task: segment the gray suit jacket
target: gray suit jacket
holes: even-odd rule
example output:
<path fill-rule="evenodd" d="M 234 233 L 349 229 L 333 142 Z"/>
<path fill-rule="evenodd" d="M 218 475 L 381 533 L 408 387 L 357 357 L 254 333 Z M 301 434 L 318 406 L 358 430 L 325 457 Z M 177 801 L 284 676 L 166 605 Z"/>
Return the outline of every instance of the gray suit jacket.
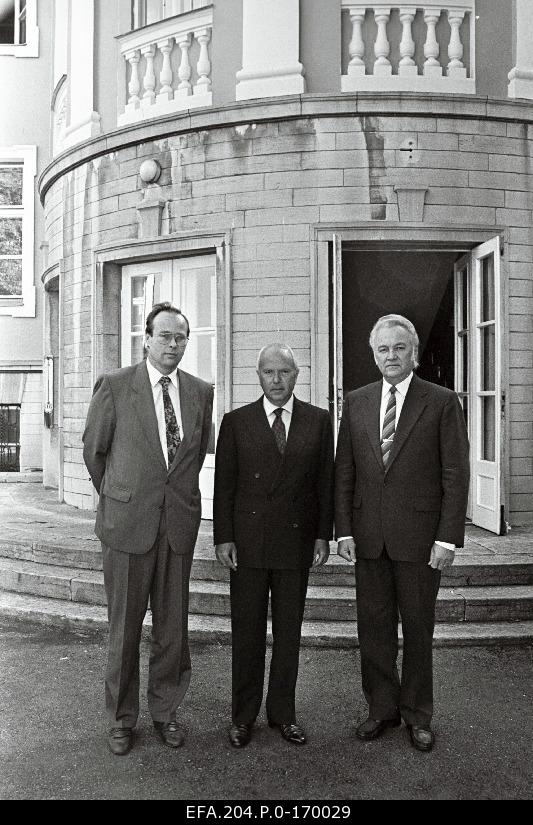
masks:
<path fill-rule="evenodd" d="M 104 544 L 114 549 L 130 553 L 145 553 L 152 547 L 156 539 L 163 510 L 165 514 L 169 543 L 174 551 L 181 554 L 193 552 L 201 517 L 201 500 L 199 488 L 199 473 L 205 458 L 212 424 L 213 387 L 205 382 L 178 369 L 180 399 L 183 428 L 183 439 L 171 467 L 167 469 L 160 442 L 152 391 L 145 362 L 99 377 L 96 383 L 83 436 L 85 462 L 99 496 L 95 532 Z"/>

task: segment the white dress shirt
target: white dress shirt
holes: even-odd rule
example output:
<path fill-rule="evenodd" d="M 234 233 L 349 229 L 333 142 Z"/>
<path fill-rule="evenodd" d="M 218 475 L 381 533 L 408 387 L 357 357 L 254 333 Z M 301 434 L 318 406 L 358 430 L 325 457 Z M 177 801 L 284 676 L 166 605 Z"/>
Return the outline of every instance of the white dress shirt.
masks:
<path fill-rule="evenodd" d="M 148 373 L 153 395 L 155 409 L 158 425 L 159 436 L 163 453 L 167 467 L 168 469 L 168 455 L 166 435 L 166 427 L 164 411 L 163 394 L 163 387 L 159 382 L 163 374 L 158 371 L 147 358 L 146 362 Z M 180 432 L 180 435 L 183 440 L 183 429 L 179 393 L 179 381 L 176 367 L 174 371 L 167 376 L 170 380 L 168 387 L 169 394 L 175 413 Z"/>
<path fill-rule="evenodd" d="M 395 394 L 396 400 L 396 407 L 395 428 L 397 428 L 400 416 L 406 396 L 408 390 L 413 377 L 413 371 L 405 379 L 396 385 L 396 390 Z M 384 379 L 383 380 L 380 411 L 379 428 L 379 437 L 381 442 L 381 434 L 383 430 L 383 423 L 385 416 L 387 406 L 390 396 L 390 392 L 391 384 Z M 435 539 L 435 543 L 447 549 L 455 551 L 455 545 Z M 338 541 L 348 538 L 354 538 L 345 536 L 338 538 Z"/>
<path fill-rule="evenodd" d="M 291 395 L 288 401 L 283 405 L 281 419 L 285 427 L 286 437 L 288 437 L 289 430 L 292 418 L 294 402 L 294 395 Z M 276 417 L 275 415 L 275 411 L 278 407 L 270 402 L 264 395 L 263 397 L 263 405 L 270 426 L 272 426 Z"/>

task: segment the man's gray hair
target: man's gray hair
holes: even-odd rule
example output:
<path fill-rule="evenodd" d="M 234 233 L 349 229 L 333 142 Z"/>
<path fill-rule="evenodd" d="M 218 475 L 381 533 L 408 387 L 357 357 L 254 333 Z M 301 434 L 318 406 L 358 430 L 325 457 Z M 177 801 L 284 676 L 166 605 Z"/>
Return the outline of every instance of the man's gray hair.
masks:
<path fill-rule="evenodd" d="M 294 352 L 291 347 L 285 344 L 281 343 L 275 342 L 268 344 L 261 349 L 258 355 L 257 362 L 257 370 L 260 370 L 260 365 L 261 359 L 265 352 L 271 349 L 275 349 L 283 353 L 290 358 L 293 362 L 295 369 L 299 369 L 297 361 Z"/>
<path fill-rule="evenodd" d="M 418 366 L 418 359 L 419 339 L 415 328 L 411 321 L 403 316 L 395 314 L 390 314 L 385 316 L 380 317 L 372 329 L 370 334 L 369 341 L 370 346 L 373 351 L 375 350 L 375 343 L 378 332 L 383 328 L 391 328 L 397 326 L 403 327 L 408 332 L 411 337 L 413 346 L 413 352 L 415 363 L 415 367 Z"/>

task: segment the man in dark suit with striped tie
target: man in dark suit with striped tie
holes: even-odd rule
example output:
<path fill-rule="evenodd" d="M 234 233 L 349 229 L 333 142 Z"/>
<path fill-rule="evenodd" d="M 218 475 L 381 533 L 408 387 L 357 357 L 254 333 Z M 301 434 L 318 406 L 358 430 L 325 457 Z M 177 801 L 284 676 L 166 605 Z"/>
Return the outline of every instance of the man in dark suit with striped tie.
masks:
<path fill-rule="evenodd" d="M 397 314 L 380 317 L 370 334 L 370 345 L 383 380 L 348 393 L 345 399 L 336 455 L 335 522 L 339 556 L 356 563 L 357 611 L 363 690 L 369 706 L 369 716 L 355 731 L 362 741 L 372 740 L 405 720 L 413 747 L 421 751 L 430 751 L 435 741 L 430 725 L 433 709 L 432 645 L 436 601 L 442 569 L 453 563 L 455 547 L 463 547 L 469 484 L 468 440 L 462 408 L 455 392 L 419 379 L 413 372 L 417 365 L 418 337 L 412 322 Z M 400 681 L 396 666 L 398 647 L 398 611 L 401 615 L 403 636 L 403 667 Z"/>
<path fill-rule="evenodd" d="M 304 745 L 306 734 L 296 719 L 295 698 L 301 630 L 310 567 L 322 565 L 327 561 L 333 525 L 333 433 L 328 411 L 299 400 L 292 394 L 299 371 L 292 350 L 283 344 L 272 344 L 262 348 L 258 359 L 257 372 L 264 395 L 254 402 L 226 414 L 222 422 L 216 452 L 214 507 L 214 534 L 217 558 L 230 572 L 232 632 L 232 724 L 229 735 L 231 743 L 236 749 L 247 745 L 262 702 L 265 660 L 268 600 L 271 593 L 273 647 L 266 704 L 269 726 L 278 728 L 283 738 L 294 745 Z"/>

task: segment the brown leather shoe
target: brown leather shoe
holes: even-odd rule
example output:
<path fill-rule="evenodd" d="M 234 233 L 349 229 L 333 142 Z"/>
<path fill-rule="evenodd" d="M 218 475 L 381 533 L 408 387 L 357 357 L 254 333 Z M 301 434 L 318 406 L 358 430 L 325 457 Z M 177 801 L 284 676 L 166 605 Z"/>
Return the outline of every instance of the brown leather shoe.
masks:
<path fill-rule="evenodd" d="M 168 722 L 158 722 L 154 721 L 154 727 L 159 734 L 164 744 L 169 747 L 174 748 L 180 747 L 184 744 L 185 738 L 184 732 L 175 719 Z"/>
<path fill-rule="evenodd" d="M 370 741 L 378 738 L 388 727 L 398 727 L 401 723 L 401 718 L 399 715 L 389 719 L 377 720 L 369 717 L 356 728 L 356 736 L 363 741 Z"/>
<path fill-rule="evenodd" d="M 130 751 L 133 744 L 133 729 L 129 728 L 114 728 L 109 731 L 107 740 L 110 751 L 115 755 L 121 756 L 126 754 Z"/>
<path fill-rule="evenodd" d="M 269 727 L 274 728 L 279 728 L 282 737 L 287 741 L 293 744 L 300 745 L 304 745 L 306 742 L 306 735 L 302 727 L 296 723 L 284 724 L 278 724 L 269 722 Z"/>
<path fill-rule="evenodd" d="M 421 726 L 407 725 L 408 728 L 411 742 L 414 748 L 425 753 L 431 751 L 435 743 L 435 737 L 429 726 Z"/>
<path fill-rule="evenodd" d="M 252 725 L 245 723 L 233 723 L 229 731 L 229 740 L 232 746 L 236 748 L 240 748 L 244 747 L 249 743 L 251 739 Z"/>

